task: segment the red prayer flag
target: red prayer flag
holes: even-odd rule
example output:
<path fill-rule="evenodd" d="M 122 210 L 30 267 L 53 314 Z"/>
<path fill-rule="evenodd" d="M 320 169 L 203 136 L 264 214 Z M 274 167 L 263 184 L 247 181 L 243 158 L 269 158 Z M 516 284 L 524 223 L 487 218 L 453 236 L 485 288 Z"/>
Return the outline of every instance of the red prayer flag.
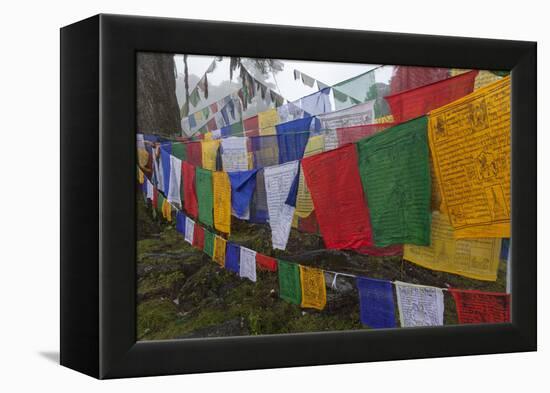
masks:
<path fill-rule="evenodd" d="M 153 194 L 152 205 L 154 209 L 157 209 L 158 201 L 158 191 L 157 187 L 153 187 Z"/>
<path fill-rule="evenodd" d="M 363 247 L 356 250 L 358 253 L 373 256 L 390 256 L 403 255 L 403 245 L 400 244 L 396 245 L 392 245 L 384 247 Z"/>
<path fill-rule="evenodd" d="M 317 220 L 315 213 L 315 211 L 312 211 L 310 215 L 308 217 L 304 218 L 299 217 L 298 226 L 298 230 L 302 232 L 311 233 L 317 234 L 319 232 L 319 228 Z"/>
<path fill-rule="evenodd" d="M 245 131 L 252 130 L 258 130 L 259 126 L 258 117 L 257 115 L 254 116 L 243 120 L 243 127 Z"/>
<path fill-rule="evenodd" d="M 217 124 L 215 118 L 211 118 L 207 123 L 207 127 L 208 131 L 213 131 L 217 129 Z"/>
<path fill-rule="evenodd" d="M 499 293 L 485 292 L 473 290 L 466 290 L 448 289 L 455 301 L 459 323 L 463 324 L 476 323 L 504 323 L 510 321 L 510 295 L 505 293 Z"/>
<path fill-rule="evenodd" d="M 367 205 L 364 196 L 358 166 L 358 159 L 355 145 L 347 145 L 334 150 L 304 158 L 302 162 L 303 173 L 310 192 L 320 229 L 326 248 L 337 249 L 358 249 L 373 246 L 372 231 Z"/>
<path fill-rule="evenodd" d="M 258 253 L 256 255 L 256 260 L 257 266 L 261 269 L 274 272 L 277 271 L 277 260 L 274 258 Z"/>
<path fill-rule="evenodd" d="M 390 84 L 390 94 L 394 94 L 443 80 L 449 78 L 450 74 L 448 68 L 441 68 L 414 66 L 396 66 L 393 73 Z"/>
<path fill-rule="evenodd" d="M 216 113 L 218 110 L 218 108 L 217 103 L 213 103 L 210 105 L 210 109 L 212 113 Z"/>
<path fill-rule="evenodd" d="M 187 213 L 191 216 L 196 218 L 198 215 L 198 204 L 196 192 L 195 177 L 195 167 L 186 161 L 182 161 L 182 170 L 184 190 L 184 207 Z"/>
<path fill-rule="evenodd" d="M 404 122 L 426 114 L 432 110 L 440 107 L 465 96 L 473 91 L 475 79 L 478 73 L 477 69 L 463 74 L 437 82 L 400 93 L 384 97 L 390 107 L 395 122 Z"/>
<path fill-rule="evenodd" d="M 382 123 L 378 124 L 373 124 L 354 126 L 341 128 L 337 128 L 337 134 L 339 146 L 342 146 L 350 143 L 354 143 L 363 138 L 374 135 L 376 133 L 390 127 L 394 127 L 395 123 Z"/>
<path fill-rule="evenodd" d="M 196 167 L 202 167 L 202 153 L 201 142 L 197 141 L 193 142 L 191 142 L 187 144 L 187 162 L 192 165 Z"/>
<path fill-rule="evenodd" d="M 197 223 L 199 222 L 196 222 L 194 226 L 193 242 L 193 246 L 199 249 L 199 250 L 203 250 L 204 246 L 204 228 Z"/>

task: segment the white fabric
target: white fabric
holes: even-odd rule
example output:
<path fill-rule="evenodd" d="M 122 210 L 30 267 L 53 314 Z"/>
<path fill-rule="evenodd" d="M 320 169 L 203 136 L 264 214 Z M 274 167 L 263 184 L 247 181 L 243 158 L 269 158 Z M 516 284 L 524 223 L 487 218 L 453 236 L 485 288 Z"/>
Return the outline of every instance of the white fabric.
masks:
<path fill-rule="evenodd" d="M 254 282 L 256 282 L 256 251 L 240 246 L 240 277 L 245 277 L 249 279 Z"/>
<path fill-rule="evenodd" d="M 153 148 L 153 159 L 155 175 L 156 175 L 157 187 L 160 190 L 164 190 L 164 182 L 162 166 L 162 161 L 160 158 L 160 154 L 161 153 L 157 154 L 157 149 Z"/>
<path fill-rule="evenodd" d="M 408 327 L 433 326 L 439 326 L 443 325 L 444 304 L 443 290 L 439 288 L 411 284 L 400 282 L 395 282 L 398 306 L 400 317 L 401 327 Z"/>
<path fill-rule="evenodd" d="M 144 138 L 143 134 L 136 134 L 136 139 L 137 149 L 145 149 L 145 145 Z"/>
<path fill-rule="evenodd" d="M 153 200 L 154 193 L 153 189 L 153 185 L 149 179 L 146 179 L 147 189 L 147 195 L 146 193 L 147 199 Z"/>
<path fill-rule="evenodd" d="M 185 232 L 185 241 L 192 245 L 193 244 L 194 236 L 194 229 L 195 221 L 188 217 L 186 217 Z"/>
<path fill-rule="evenodd" d="M 221 139 L 221 129 L 217 129 L 212 131 L 212 139 L 217 140 L 217 139 Z"/>
<path fill-rule="evenodd" d="M 264 176 L 270 227 L 271 227 L 273 248 L 284 250 L 287 243 L 293 216 L 294 208 L 285 204 L 290 189 L 298 170 L 299 161 L 292 161 L 281 165 L 266 167 L 264 170 Z"/>
<path fill-rule="evenodd" d="M 170 175 L 169 190 L 167 198 L 169 202 L 177 204 L 179 206 L 181 206 L 181 199 L 180 195 L 181 185 L 181 167 L 182 163 L 180 159 L 170 154 L 170 169 L 171 167 Z"/>
<path fill-rule="evenodd" d="M 225 172 L 244 171 L 248 170 L 248 164 L 247 137 L 230 137 L 221 140 L 221 150 L 223 169 Z"/>

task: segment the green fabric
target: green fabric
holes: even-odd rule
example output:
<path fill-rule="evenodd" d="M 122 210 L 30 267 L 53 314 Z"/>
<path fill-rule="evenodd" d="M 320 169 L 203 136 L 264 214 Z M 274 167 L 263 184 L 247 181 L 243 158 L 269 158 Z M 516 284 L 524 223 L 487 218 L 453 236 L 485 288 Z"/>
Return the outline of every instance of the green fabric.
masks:
<path fill-rule="evenodd" d="M 352 97 L 361 102 L 364 102 L 368 100 L 368 94 L 375 83 L 375 74 L 373 69 L 355 77 L 339 83 L 335 85 L 333 91 L 336 92 L 343 93 L 348 96 Z"/>
<path fill-rule="evenodd" d="M 368 206 L 376 246 L 387 246 L 393 244 L 403 244 L 430 245 L 431 213 L 430 211 L 431 185 L 427 137 L 427 117 L 421 117 L 385 130 L 375 136 L 361 140 L 357 144 L 360 175 Z"/>
<path fill-rule="evenodd" d="M 199 89 L 195 89 L 191 94 L 189 99 L 191 103 L 195 108 L 200 100 L 200 96 L 198 90 Z"/>
<path fill-rule="evenodd" d="M 300 273 L 298 264 L 291 263 L 280 260 L 277 260 L 278 264 L 278 271 L 280 291 L 280 297 L 288 302 L 299 305 L 301 304 L 301 294 Z"/>
<path fill-rule="evenodd" d="M 492 73 L 498 76 L 504 77 L 509 75 L 510 73 L 510 71 L 502 70 L 491 70 Z"/>
<path fill-rule="evenodd" d="M 162 212 L 162 207 L 164 203 L 165 198 L 159 191 L 158 195 L 157 204 L 157 209 L 161 214 Z"/>
<path fill-rule="evenodd" d="M 238 122 L 231 125 L 231 135 L 242 135 L 243 131 L 243 127 L 242 122 Z"/>
<path fill-rule="evenodd" d="M 208 107 L 206 107 L 202 109 L 202 112 L 205 120 L 206 119 L 209 117 L 210 113 L 210 111 Z"/>
<path fill-rule="evenodd" d="M 204 232 L 204 246 L 203 250 L 206 254 L 212 258 L 213 258 L 214 250 L 214 241 L 215 235 L 207 229 L 205 227 Z"/>
<path fill-rule="evenodd" d="M 172 143 L 171 151 L 174 156 L 179 159 L 183 161 L 186 161 L 187 157 L 187 153 L 186 144 L 181 142 L 174 142 L 176 143 Z"/>
<path fill-rule="evenodd" d="M 212 175 L 211 171 L 196 166 L 195 175 L 196 190 L 197 196 L 199 221 L 212 227 L 213 227 L 213 196 Z"/>

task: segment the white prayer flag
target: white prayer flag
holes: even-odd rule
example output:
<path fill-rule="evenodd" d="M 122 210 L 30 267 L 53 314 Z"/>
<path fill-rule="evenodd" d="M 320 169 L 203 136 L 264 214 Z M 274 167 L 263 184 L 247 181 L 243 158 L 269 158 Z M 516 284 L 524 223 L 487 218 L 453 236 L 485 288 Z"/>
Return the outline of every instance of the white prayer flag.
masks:
<path fill-rule="evenodd" d="M 153 200 L 154 195 L 153 186 L 153 185 L 149 179 L 146 179 L 147 189 L 147 199 Z"/>
<path fill-rule="evenodd" d="M 292 184 L 297 174 L 299 161 L 292 161 L 281 165 L 266 167 L 264 170 L 265 186 L 267 198 L 269 221 L 272 232 L 272 238 L 273 248 L 284 250 L 287 243 L 293 216 L 294 208 L 285 204 L 287 198 Z"/>
<path fill-rule="evenodd" d="M 249 279 L 254 282 L 256 282 L 256 251 L 240 246 L 240 277 L 245 277 Z"/>
<path fill-rule="evenodd" d="M 221 150 L 223 170 L 227 172 L 244 171 L 248 169 L 248 162 L 247 137 L 230 137 L 221 140 Z"/>
<path fill-rule="evenodd" d="M 188 217 L 186 217 L 185 234 L 185 241 L 186 241 L 192 245 L 193 244 L 194 236 L 194 229 L 195 221 Z"/>
<path fill-rule="evenodd" d="M 181 206 L 181 199 L 180 195 L 181 183 L 181 172 L 182 164 L 181 160 L 174 156 L 170 154 L 170 175 L 169 190 L 167 198 L 169 202 L 177 204 L 179 206 Z"/>
<path fill-rule="evenodd" d="M 396 288 L 397 300 L 400 317 L 401 327 L 438 326 L 443 325 L 444 303 L 443 291 L 439 288 L 411 284 L 400 282 L 395 283 Z"/>

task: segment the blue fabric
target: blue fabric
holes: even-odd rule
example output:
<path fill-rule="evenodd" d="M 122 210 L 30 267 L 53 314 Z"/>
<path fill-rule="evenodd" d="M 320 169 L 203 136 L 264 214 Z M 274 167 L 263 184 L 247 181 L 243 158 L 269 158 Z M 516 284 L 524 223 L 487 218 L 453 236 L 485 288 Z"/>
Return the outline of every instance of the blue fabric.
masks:
<path fill-rule="evenodd" d="M 296 202 L 300 175 L 301 165 L 298 165 L 298 170 L 296 175 L 290 188 L 289 193 L 285 202 L 287 205 L 291 206 L 296 207 Z"/>
<path fill-rule="evenodd" d="M 330 100 L 330 96 L 331 86 L 321 90 L 308 96 L 302 98 L 298 101 L 301 108 L 312 115 L 316 115 L 331 112 L 332 110 Z"/>
<path fill-rule="evenodd" d="M 226 246 L 225 263 L 225 268 L 228 270 L 238 274 L 240 271 L 240 247 L 232 242 L 227 242 Z"/>
<path fill-rule="evenodd" d="M 369 326 L 371 328 L 391 328 L 396 327 L 392 283 L 389 281 L 359 277 L 357 280 L 357 287 L 359 292 L 360 312 L 360 317 L 362 324 Z"/>
<path fill-rule="evenodd" d="M 310 132 L 309 133 L 312 117 L 299 119 L 277 125 L 276 124 L 279 154 L 279 163 L 282 164 L 291 161 L 302 159 L 309 138 Z"/>
<path fill-rule="evenodd" d="M 256 187 L 256 177 L 257 169 L 233 172 L 228 172 L 231 185 L 231 199 L 232 207 L 236 215 L 240 217 L 244 216 L 249 208 L 253 193 Z"/>
<path fill-rule="evenodd" d="M 228 137 L 231 136 L 231 126 L 226 126 L 221 128 L 221 134 L 222 138 Z"/>
<path fill-rule="evenodd" d="M 185 235 L 185 226 L 186 218 L 185 214 L 180 211 L 177 211 L 176 216 L 176 230 L 182 234 L 183 235 Z"/>
<path fill-rule="evenodd" d="M 159 136 L 148 134 L 143 134 L 144 141 L 155 142 L 157 142 L 159 138 L 157 137 Z"/>
<path fill-rule="evenodd" d="M 501 242 L 500 260 L 501 259 L 507 260 L 508 259 L 509 251 L 510 239 L 508 238 L 503 238 Z"/>
<path fill-rule="evenodd" d="M 233 100 L 230 100 L 228 103 L 228 107 L 232 118 L 235 119 L 235 106 Z"/>
<path fill-rule="evenodd" d="M 194 114 L 193 114 L 188 117 L 189 121 L 189 124 L 190 128 L 193 128 L 197 126 Z"/>
<path fill-rule="evenodd" d="M 171 150 L 171 144 L 163 144 L 160 149 L 161 155 L 162 167 L 164 182 L 164 189 L 163 191 L 166 197 L 168 195 L 170 180 L 170 168 L 171 164 L 170 160 Z"/>
<path fill-rule="evenodd" d="M 267 198 L 265 188 L 265 181 L 263 168 L 257 172 L 256 179 L 256 188 L 253 195 L 251 204 L 250 209 L 250 217 L 249 222 L 259 224 L 264 224 L 268 222 L 268 215 Z"/>
<path fill-rule="evenodd" d="M 221 111 L 221 115 L 222 115 L 224 121 L 224 125 L 227 126 L 230 124 L 229 118 L 227 112 L 227 108 L 225 107 L 223 107 Z"/>

